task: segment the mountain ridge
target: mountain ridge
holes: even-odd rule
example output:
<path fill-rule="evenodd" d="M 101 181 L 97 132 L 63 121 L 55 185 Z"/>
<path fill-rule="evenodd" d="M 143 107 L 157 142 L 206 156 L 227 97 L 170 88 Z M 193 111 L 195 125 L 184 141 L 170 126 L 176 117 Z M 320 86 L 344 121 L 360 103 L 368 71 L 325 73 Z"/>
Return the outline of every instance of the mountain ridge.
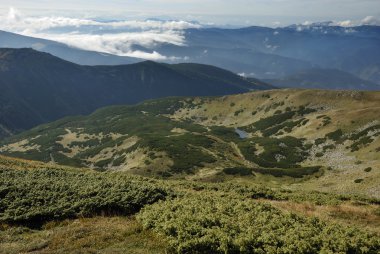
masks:
<path fill-rule="evenodd" d="M 130 50 L 136 50 L 150 54 L 155 51 L 163 56 L 174 56 L 161 60 L 168 63 L 191 62 L 212 65 L 238 73 L 244 73 L 248 76 L 263 79 L 279 79 L 296 73 L 305 69 L 315 68 L 336 69 L 350 73 L 362 79 L 376 83 L 380 83 L 379 47 L 380 29 L 376 26 L 364 26 L 350 27 L 328 26 L 322 24 L 298 25 L 277 28 L 255 27 L 249 27 L 236 29 L 216 28 L 193 28 L 182 30 L 186 45 L 180 46 L 168 43 L 157 44 L 150 47 L 142 46 L 137 43 L 131 45 Z M 127 62 L 123 57 L 94 52 L 89 55 L 78 49 L 71 48 L 63 44 L 59 44 L 58 48 L 66 48 L 62 50 L 50 49 L 46 47 L 35 47 L 50 43 L 39 43 L 39 39 L 21 37 L 17 39 L 18 35 L 0 34 L 0 42 L 0 46 L 31 47 L 54 54 L 80 64 L 99 65 L 113 65 Z M 1 44 L 9 35 L 14 43 Z M 141 61 L 141 59 L 132 59 L 132 61 Z"/>
<path fill-rule="evenodd" d="M 81 49 L 72 47 L 60 42 L 27 36 L 22 35 L 14 33 L 4 31 L 0 31 L 0 48 L 32 48 L 39 51 L 49 53 L 55 56 L 74 63 L 85 65 L 97 65 L 101 64 L 106 65 L 129 64 L 139 62 L 144 60 L 142 59 L 127 57 L 119 56 L 105 53 Z"/>
<path fill-rule="evenodd" d="M 380 90 L 380 85 L 373 82 L 361 79 L 352 74 L 340 70 L 334 69 L 329 69 L 316 68 L 312 69 L 307 69 L 279 79 L 271 80 L 267 80 L 267 82 L 279 87 L 314 89 L 321 89 L 344 90 L 371 90 L 376 91 Z"/>
<path fill-rule="evenodd" d="M 0 123 L 5 129 L 17 132 L 27 129 L 42 123 L 58 119 L 67 115 L 87 114 L 100 107 L 117 104 L 133 104 L 148 99 L 171 96 L 194 96 L 201 95 L 205 96 L 222 95 L 247 92 L 252 89 L 274 88 L 256 79 L 256 84 L 230 72 L 212 66 L 200 65 L 182 65 L 178 66 L 158 63 L 147 61 L 129 65 L 107 66 L 88 66 L 78 65 L 58 58 L 47 53 L 39 52 L 32 49 L 0 49 L 0 85 L 2 92 L 0 96 Z M 4 136 L 7 131 L 3 131 Z"/>

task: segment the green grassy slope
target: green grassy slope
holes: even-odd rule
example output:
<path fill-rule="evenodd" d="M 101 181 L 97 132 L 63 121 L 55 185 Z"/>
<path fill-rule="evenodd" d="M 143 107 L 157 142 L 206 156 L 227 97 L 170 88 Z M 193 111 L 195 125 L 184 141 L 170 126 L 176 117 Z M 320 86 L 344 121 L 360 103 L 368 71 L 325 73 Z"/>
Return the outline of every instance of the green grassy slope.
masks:
<path fill-rule="evenodd" d="M 288 251 L 294 253 L 375 253 L 380 247 L 380 229 L 379 199 L 305 191 L 291 191 L 281 188 L 269 188 L 259 184 L 229 183 L 202 183 L 184 180 L 157 180 L 130 175 L 122 172 L 112 172 L 104 173 L 86 169 L 81 170 L 0 156 L 0 253 L 22 253 L 26 252 L 43 253 L 90 253 L 94 252 L 111 253 L 255 253 L 282 253 Z"/>
<path fill-rule="evenodd" d="M 148 61 L 130 65 L 110 66 L 81 66 L 63 60 L 48 54 L 28 49 L 0 49 L 0 127 L 0 137 L 9 135 L 9 132 L 14 133 L 51 121 L 70 115 L 87 114 L 98 108 L 111 105 L 136 103 L 148 99 L 158 98 L 170 96 L 209 96 L 242 93 L 255 89 L 265 89 L 265 83 L 251 82 L 231 72 L 211 66 L 194 64 L 168 65 Z"/>
<path fill-rule="evenodd" d="M 380 196 L 379 182 L 380 166 L 379 150 L 380 144 L 379 106 L 380 93 L 368 92 L 323 91 L 313 90 L 274 90 L 221 97 L 173 98 L 149 101 L 133 106 L 118 106 L 101 109 L 88 116 L 66 118 L 44 125 L 10 138 L 1 143 L 0 152 L 11 156 L 69 165 L 90 167 L 99 170 L 127 171 L 141 175 L 205 180 L 210 181 L 222 181 L 236 177 L 255 182 L 264 181 L 275 184 L 292 183 L 292 189 L 307 184 L 307 188 L 318 189 L 340 193 L 362 193 L 376 197 Z M 243 139 L 235 132 L 235 127 L 246 132 L 247 137 Z"/>

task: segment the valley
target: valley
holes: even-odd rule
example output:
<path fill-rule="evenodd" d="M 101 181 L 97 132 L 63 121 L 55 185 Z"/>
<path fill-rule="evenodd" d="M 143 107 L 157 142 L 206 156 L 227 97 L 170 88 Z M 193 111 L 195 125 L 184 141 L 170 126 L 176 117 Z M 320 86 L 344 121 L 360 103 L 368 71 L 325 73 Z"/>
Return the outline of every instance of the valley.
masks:
<path fill-rule="evenodd" d="M 0 253 L 74 253 L 79 250 L 84 253 L 100 252 L 105 253 L 286 253 L 376 253 L 380 247 L 380 153 L 379 92 L 277 89 L 222 96 L 202 97 L 172 97 L 145 101 L 136 105 L 107 107 L 99 109 L 89 115 L 66 117 L 0 140 Z"/>
<path fill-rule="evenodd" d="M 66 116 L 88 114 L 97 109 L 105 106 L 136 103 L 149 99 L 161 98 L 171 96 L 215 96 L 247 92 L 253 90 L 269 89 L 274 87 L 255 79 L 248 80 L 228 71 L 207 65 L 191 64 L 181 64 L 171 65 L 147 61 L 135 64 L 114 66 L 85 66 L 74 64 L 48 54 L 30 49 L 0 49 L 0 113 L 0 137 L 7 136 Z"/>
<path fill-rule="evenodd" d="M 235 178 L 250 182 L 267 182 L 272 186 L 289 185 L 289 189 L 300 189 L 319 190 L 341 194 L 356 194 L 379 198 L 380 136 L 379 109 L 380 93 L 376 92 L 305 90 L 286 89 L 257 92 L 219 97 L 168 98 L 148 101 L 132 106 L 116 106 L 100 109 L 87 116 L 67 117 L 52 123 L 43 125 L 1 141 L 0 152 L 5 155 L 56 164 L 92 168 L 99 171 L 123 171 L 144 176 L 219 182 Z M 235 131 L 244 132 L 244 139 Z"/>
<path fill-rule="evenodd" d="M 143 35 L 142 40 L 122 41 L 105 41 L 103 45 L 98 46 L 81 42 L 75 35 L 75 27 L 64 25 L 45 30 L 43 34 L 36 34 L 37 37 L 23 35 L 4 31 L 0 31 L 0 47 L 17 49 L 24 48 L 32 48 L 39 51 L 49 53 L 55 56 L 80 65 L 122 65 L 152 60 L 171 64 L 180 63 L 196 63 L 216 66 L 248 77 L 273 81 L 273 85 L 282 87 L 326 89 L 379 90 L 380 79 L 379 50 L 380 32 L 377 25 L 342 26 L 333 21 L 291 25 L 282 27 L 260 26 L 253 26 L 234 28 L 227 28 L 202 25 L 196 22 L 185 22 L 158 20 L 146 20 L 147 31 L 137 29 L 130 23 L 114 23 L 120 29 L 124 29 L 129 32 Z M 85 26 L 81 27 L 87 32 L 98 34 L 106 39 L 114 28 L 108 23 L 96 23 L 93 27 Z M 157 26 L 161 28 L 164 35 L 169 32 L 169 36 L 162 37 L 157 33 L 158 41 L 152 38 L 152 43 L 143 43 L 144 33 L 156 33 L 153 27 Z M 72 37 L 72 41 L 62 37 L 60 42 L 47 39 L 50 33 L 53 39 L 58 31 L 62 29 L 66 32 L 72 31 L 65 36 Z M 87 37 L 82 35 L 85 42 Z M 37 38 L 39 35 L 46 39 Z"/>
<path fill-rule="evenodd" d="M 88 1 L 2 0 L 0 4 L 0 254 L 336 254 L 380 254 L 380 25 L 380 1 L 288 1 L 283 0 L 189 1 Z"/>

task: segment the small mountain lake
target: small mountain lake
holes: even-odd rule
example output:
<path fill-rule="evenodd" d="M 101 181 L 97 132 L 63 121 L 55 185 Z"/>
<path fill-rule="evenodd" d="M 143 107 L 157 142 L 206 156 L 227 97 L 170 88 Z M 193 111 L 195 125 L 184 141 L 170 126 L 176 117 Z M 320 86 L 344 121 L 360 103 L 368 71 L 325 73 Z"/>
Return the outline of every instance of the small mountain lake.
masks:
<path fill-rule="evenodd" d="M 240 129 L 236 128 L 235 127 L 235 132 L 238 134 L 241 139 L 245 139 L 248 138 L 249 134 L 246 132 Z"/>

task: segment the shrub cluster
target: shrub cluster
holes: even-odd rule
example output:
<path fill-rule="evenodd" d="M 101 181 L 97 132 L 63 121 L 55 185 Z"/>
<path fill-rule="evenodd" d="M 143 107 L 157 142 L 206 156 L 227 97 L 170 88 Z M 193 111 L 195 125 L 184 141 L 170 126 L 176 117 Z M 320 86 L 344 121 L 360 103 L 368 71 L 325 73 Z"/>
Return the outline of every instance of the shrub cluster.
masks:
<path fill-rule="evenodd" d="M 225 174 L 230 175 L 234 175 L 247 176 L 252 175 L 252 169 L 244 167 L 235 167 L 231 168 L 224 168 L 223 171 Z"/>
<path fill-rule="evenodd" d="M 253 162 L 262 167 L 267 168 L 282 168 L 286 169 L 293 168 L 301 168 L 298 164 L 306 158 L 308 154 L 307 148 L 305 147 L 302 139 L 298 139 L 290 136 L 287 136 L 282 138 L 275 138 L 257 137 L 240 141 L 238 145 L 243 154 L 244 154 L 245 158 Z M 264 151 L 258 155 L 255 152 L 255 146 L 252 144 L 258 144 L 263 147 L 264 147 Z M 278 160 L 278 155 L 280 155 L 282 159 Z"/>
<path fill-rule="evenodd" d="M 318 219 L 301 217 L 294 214 L 286 214 L 268 204 L 257 203 L 249 200 L 241 200 L 234 196 L 223 196 L 225 197 L 198 195 L 193 195 L 182 198 L 160 202 L 143 209 L 138 218 L 146 229 L 151 229 L 169 238 L 170 252 L 175 253 L 376 253 L 380 248 L 380 241 L 378 237 L 336 224 L 328 224 Z"/>
<path fill-rule="evenodd" d="M 167 192 L 164 188 L 158 187 L 143 178 L 114 173 L 104 173 L 80 172 L 61 170 L 48 169 L 40 170 L 10 170 L 0 169 L 0 222 L 25 224 L 28 225 L 39 225 L 47 221 L 59 219 L 72 218 L 80 216 L 92 216 L 102 214 L 115 215 L 119 214 L 124 215 L 129 215 L 138 212 L 144 205 L 153 203 L 167 196 Z"/>
<path fill-rule="evenodd" d="M 279 168 L 264 168 L 266 169 L 258 168 L 252 170 L 256 172 L 264 174 L 269 174 L 274 176 L 277 177 L 289 176 L 295 178 L 301 178 L 305 176 L 314 174 L 318 172 L 319 172 L 321 167 L 317 166 L 313 167 L 307 167 L 291 168 L 287 169 Z"/>

